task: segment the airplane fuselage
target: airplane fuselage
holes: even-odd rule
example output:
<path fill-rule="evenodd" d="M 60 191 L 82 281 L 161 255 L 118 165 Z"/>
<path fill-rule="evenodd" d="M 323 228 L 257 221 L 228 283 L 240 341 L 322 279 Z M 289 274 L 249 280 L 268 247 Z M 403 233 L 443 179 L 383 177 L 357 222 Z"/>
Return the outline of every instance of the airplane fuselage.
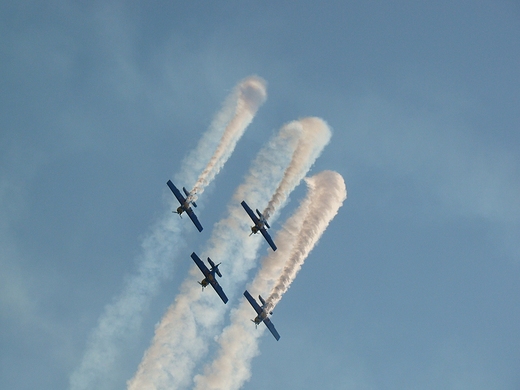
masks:
<path fill-rule="evenodd" d="M 187 202 L 184 203 L 184 204 L 178 207 L 176 212 L 180 215 L 184 212 L 191 210 L 190 204 Z"/>
<path fill-rule="evenodd" d="M 215 278 L 213 274 L 209 274 L 209 275 L 200 282 L 199 282 L 204 289 L 210 282 L 211 282 L 215 280 Z"/>
<path fill-rule="evenodd" d="M 266 317 L 267 319 L 267 313 L 264 309 L 254 320 L 252 320 L 256 325 L 260 324 Z"/>
<path fill-rule="evenodd" d="M 263 222 L 259 222 L 259 223 L 251 227 L 251 230 L 253 234 L 257 234 L 259 231 L 265 227 L 265 224 Z"/>

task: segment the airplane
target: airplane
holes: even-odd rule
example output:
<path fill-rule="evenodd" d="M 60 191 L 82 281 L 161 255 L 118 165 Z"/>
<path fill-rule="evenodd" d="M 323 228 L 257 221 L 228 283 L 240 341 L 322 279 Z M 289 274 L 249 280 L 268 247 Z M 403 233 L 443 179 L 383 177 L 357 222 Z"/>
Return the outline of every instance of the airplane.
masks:
<path fill-rule="evenodd" d="M 253 221 L 255 225 L 251 227 L 251 234 L 256 234 L 259 230 L 273 250 L 275 252 L 277 248 L 274 242 L 268 233 L 266 229 L 270 227 L 267 221 L 260 211 L 257 208 L 256 211 L 259 217 L 257 217 L 250 207 L 249 207 L 245 201 L 242 201 L 241 204 L 242 206 Z"/>
<path fill-rule="evenodd" d="M 173 183 L 169 179 L 167 184 L 181 205 L 177 209 L 175 212 L 181 216 L 182 213 L 185 212 L 187 213 L 189 217 L 195 225 L 199 232 L 202 232 L 203 228 L 192 209 L 190 203 L 194 207 L 198 207 L 194 201 L 189 200 L 190 194 L 183 186 L 183 190 L 186 195 L 186 199 Z"/>
<path fill-rule="evenodd" d="M 208 261 L 211 267 L 211 270 L 209 270 L 201 259 L 194 252 L 190 255 L 194 261 L 199 268 L 201 270 L 205 277 L 199 284 L 201 285 L 203 290 L 210 283 L 225 304 L 228 302 L 228 299 L 224 292 L 222 288 L 216 280 L 215 275 L 216 273 L 220 278 L 222 275 L 218 268 L 221 263 L 216 265 L 208 256 Z"/>
<path fill-rule="evenodd" d="M 268 314 L 272 314 L 272 312 L 268 313 L 265 310 L 265 306 L 266 304 L 264 299 L 259 295 L 259 298 L 263 306 L 260 306 L 247 290 L 244 293 L 244 295 L 249 302 L 253 307 L 258 314 L 256 318 L 252 320 L 256 326 L 263 321 L 264 323 L 278 342 L 279 338 L 280 340 L 280 336 L 276 330 L 273 324 L 268 317 Z"/>

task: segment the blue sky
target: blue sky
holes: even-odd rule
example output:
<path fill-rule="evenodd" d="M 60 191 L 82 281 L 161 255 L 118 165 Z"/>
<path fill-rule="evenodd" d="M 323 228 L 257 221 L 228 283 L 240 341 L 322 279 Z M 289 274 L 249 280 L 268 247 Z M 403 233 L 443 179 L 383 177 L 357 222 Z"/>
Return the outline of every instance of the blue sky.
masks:
<path fill-rule="evenodd" d="M 520 111 L 520 7 L 514 1 L 396 2 L 223 2 L 208 4 L 201 2 L 93 2 L 81 5 L 63 0 L 46 3 L 27 1 L 0 5 L 1 57 L 0 182 L 0 388 L 60 389 L 69 387 L 69 377 L 81 362 L 89 337 L 103 311 L 137 270 L 143 240 L 169 208 L 171 197 L 165 183 L 179 173 L 183 159 L 194 149 L 232 88 L 244 77 L 255 74 L 267 80 L 267 99 L 222 172 L 200 199 L 200 221 L 209 228 L 218 220 L 256 153 L 283 124 L 305 116 L 321 116 L 333 130 L 332 140 L 309 174 L 332 169 L 344 176 L 349 196 L 272 316 L 282 337 L 278 343 L 264 333 L 246 389 L 276 388 L 407 389 L 518 389 L 520 352 L 519 324 L 520 228 Z M 175 297 L 192 264 L 188 254 L 203 247 L 210 233 L 197 234 L 190 226 L 157 295 L 149 303 L 140 326 L 113 367 L 106 389 L 124 388 L 153 338 L 154 327 Z M 301 184 L 271 229 L 276 232 L 306 194 Z"/>

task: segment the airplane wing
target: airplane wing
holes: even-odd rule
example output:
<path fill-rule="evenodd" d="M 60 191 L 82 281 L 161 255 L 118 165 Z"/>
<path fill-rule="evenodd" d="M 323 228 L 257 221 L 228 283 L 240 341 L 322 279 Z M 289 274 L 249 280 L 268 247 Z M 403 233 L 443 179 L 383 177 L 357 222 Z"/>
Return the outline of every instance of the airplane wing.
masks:
<path fill-rule="evenodd" d="M 191 257 L 202 272 L 206 278 L 209 274 L 210 274 L 210 271 L 209 270 L 201 259 L 197 256 L 195 252 L 194 251 L 191 255 Z"/>
<path fill-rule="evenodd" d="M 258 304 L 256 301 L 250 294 L 247 290 L 245 290 L 244 295 L 249 302 L 255 310 L 259 316 L 261 314 L 263 310 L 262 309 Z"/>
<path fill-rule="evenodd" d="M 274 242 L 265 228 L 261 228 L 263 229 L 260 229 L 261 234 L 262 234 L 273 250 L 274 251 L 278 250 Z"/>
<path fill-rule="evenodd" d="M 203 228 L 194 212 L 191 209 L 191 208 L 186 211 L 189 217 L 192 221 L 200 233 L 201 231 L 202 233 Z"/>
<path fill-rule="evenodd" d="M 184 204 L 186 200 L 182 195 L 181 193 L 177 188 L 171 181 L 172 180 L 168 180 L 167 184 L 181 205 L 183 205 Z"/>
<path fill-rule="evenodd" d="M 219 283 L 214 278 L 209 282 L 225 304 L 228 302 L 228 299 Z"/>
<path fill-rule="evenodd" d="M 255 224 L 255 225 L 260 222 L 259 218 L 256 215 L 252 210 L 247 204 L 245 201 L 242 201 L 241 204 L 242 206 L 253 221 Z"/>
<path fill-rule="evenodd" d="M 278 342 L 279 338 L 280 340 L 280 336 L 274 326 L 270 319 L 266 317 L 263 321 L 264 323 Z"/>

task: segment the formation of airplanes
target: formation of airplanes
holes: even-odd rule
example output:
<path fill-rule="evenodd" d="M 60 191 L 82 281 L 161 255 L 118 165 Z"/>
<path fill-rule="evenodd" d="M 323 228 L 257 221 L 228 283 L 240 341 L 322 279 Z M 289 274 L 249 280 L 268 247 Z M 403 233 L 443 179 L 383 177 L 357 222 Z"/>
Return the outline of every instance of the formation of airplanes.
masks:
<path fill-rule="evenodd" d="M 222 275 L 218 267 L 222 263 L 216 264 L 208 257 L 207 259 L 211 268 L 210 270 L 194 251 L 191 257 L 204 276 L 203 280 L 199 282 L 203 289 L 210 284 L 225 304 L 228 302 L 228 298 L 217 280 L 215 275 L 222 278 Z M 175 212 L 181 216 L 185 211 L 199 232 L 202 232 L 203 228 L 193 210 L 197 206 L 192 198 L 192 194 L 183 187 L 184 197 L 170 179 L 166 183 L 180 204 Z M 255 224 L 251 228 L 250 236 L 260 232 L 274 252 L 278 249 L 267 231 L 270 227 L 264 215 L 256 208 L 256 215 L 244 200 L 241 205 Z M 269 317 L 273 312 L 268 313 L 265 309 L 265 301 L 259 294 L 259 299 L 262 305 L 261 307 L 246 289 L 244 295 L 255 310 L 257 314 L 256 318 L 252 320 L 256 326 L 262 322 L 265 324 L 277 341 L 281 338 L 274 326 Z"/>

